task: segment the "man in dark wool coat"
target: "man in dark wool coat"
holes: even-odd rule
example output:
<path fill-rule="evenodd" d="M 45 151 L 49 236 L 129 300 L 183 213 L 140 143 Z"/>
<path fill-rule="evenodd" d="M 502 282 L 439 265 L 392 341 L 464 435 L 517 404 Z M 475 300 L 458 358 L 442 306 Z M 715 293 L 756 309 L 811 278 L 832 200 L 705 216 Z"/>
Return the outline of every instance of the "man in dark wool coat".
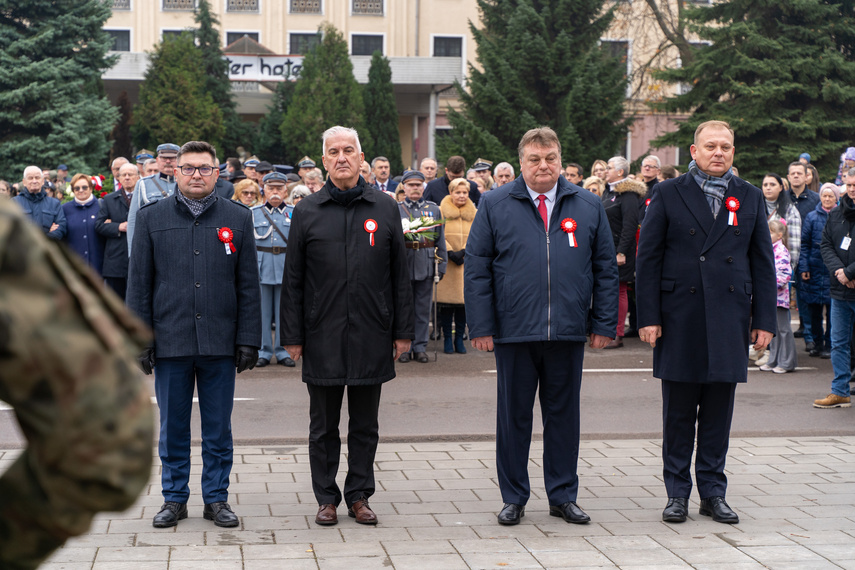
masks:
<path fill-rule="evenodd" d="M 282 290 L 281 309 L 281 341 L 294 360 L 304 356 L 302 375 L 310 396 L 309 451 L 313 490 L 320 507 L 315 520 L 320 526 L 337 524 L 336 508 L 344 497 L 349 516 L 361 524 L 377 524 L 377 518 L 367 502 L 375 490 L 373 466 L 378 439 L 378 412 L 382 384 L 395 377 L 394 361 L 409 349 L 414 335 L 414 311 L 401 220 L 396 201 L 365 182 L 358 170 L 364 158 L 356 130 L 336 125 L 323 133 L 323 164 L 330 178 L 320 191 L 301 200 L 293 212 Z M 343 494 L 336 482 L 341 445 L 338 429 L 345 386 L 348 398 L 348 470 Z"/>
<path fill-rule="evenodd" d="M 690 151 L 693 159 L 685 175 L 656 184 L 641 230 L 636 265 L 638 299 L 638 321 L 640 339 L 654 347 L 654 376 L 662 380 L 664 481 L 669 501 L 662 515 L 665 522 L 685 522 L 693 484 L 690 469 L 697 425 L 695 474 L 700 500 L 700 514 L 726 524 L 738 523 L 738 516 L 725 501 L 727 481 L 724 471 L 737 384 L 747 381 L 748 351 L 749 342 L 759 351 L 768 345 L 776 329 L 776 280 L 770 236 L 762 191 L 733 175 L 734 133 L 728 124 L 721 121 L 709 121 L 698 125 Z"/>

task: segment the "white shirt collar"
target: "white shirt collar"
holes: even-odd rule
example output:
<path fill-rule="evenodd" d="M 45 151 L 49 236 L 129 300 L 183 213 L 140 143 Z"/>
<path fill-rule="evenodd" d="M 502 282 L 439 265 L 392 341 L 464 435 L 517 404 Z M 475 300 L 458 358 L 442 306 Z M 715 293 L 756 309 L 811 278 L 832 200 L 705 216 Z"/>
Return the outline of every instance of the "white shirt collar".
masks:
<path fill-rule="evenodd" d="M 556 183 L 550 190 L 545 193 L 541 194 L 532 190 L 526 183 L 526 188 L 532 200 L 537 204 L 537 196 L 542 195 L 546 197 L 547 202 L 554 203 L 557 193 L 557 188 L 558 184 Z"/>

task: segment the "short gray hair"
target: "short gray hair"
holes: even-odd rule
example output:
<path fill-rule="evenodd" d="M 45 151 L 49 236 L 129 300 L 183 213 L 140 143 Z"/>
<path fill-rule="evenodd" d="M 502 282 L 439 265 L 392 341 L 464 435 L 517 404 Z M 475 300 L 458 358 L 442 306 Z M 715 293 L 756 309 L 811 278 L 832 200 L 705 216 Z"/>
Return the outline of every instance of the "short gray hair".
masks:
<path fill-rule="evenodd" d="M 375 168 L 377 162 L 384 161 L 382 162 L 390 163 L 389 159 L 387 157 L 383 156 L 378 156 L 374 158 L 373 159 L 370 164 L 372 169 Z"/>
<path fill-rule="evenodd" d="M 847 173 L 848 176 L 855 176 L 855 167 L 853 167 L 849 169 Z"/>
<path fill-rule="evenodd" d="M 288 203 L 293 205 L 294 198 L 304 198 L 312 194 L 312 193 L 307 186 L 301 184 L 297 184 L 291 191 L 289 196 L 287 200 Z"/>
<path fill-rule="evenodd" d="M 641 164 L 645 164 L 643 163 L 649 159 L 650 159 L 655 162 L 656 166 L 656 168 L 661 168 L 661 162 L 658 156 L 654 155 L 649 155 L 643 158 Z"/>
<path fill-rule="evenodd" d="M 359 139 L 358 133 L 355 129 L 337 125 L 326 130 L 322 135 L 322 151 L 325 156 L 326 154 L 326 143 L 329 138 L 342 134 L 346 134 L 352 136 L 355 140 L 358 153 L 362 153 L 361 145 Z"/>
<path fill-rule="evenodd" d="M 323 182 L 323 178 L 322 174 L 315 169 L 313 169 L 303 175 L 305 179 L 309 179 L 316 180 L 320 182 Z"/>
<path fill-rule="evenodd" d="M 439 165 L 438 164 L 435 158 L 430 157 L 426 157 L 422 159 L 420 163 L 420 167 L 424 165 L 425 161 L 433 161 L 435 165 Z"/>
<path fill-rule="evenodd" d="M 22 178 L 26 178 L 27 176 L 27 172 L 30 170 L 37 170 L 39 174 L 43 177 L 43 169 L 37 166 L 31 165 L 32 166 L 28 166 L 24 169 Z"/>
<path fill-rule="evenodd" d="M 498 173 L 499 170 L 509 169 L 513 178 L 514 175 L 514 169 L 512 165 L 510 163 L 506 162 L 500 162 L 494 169 L 494 173 Z"/>
<path fill-rule="evenodd" d="M 608 160 L 608 164 L 612 165 L 615 170 L 620 170 L 623 172 L 623 176 L 626 177 L 629 175 L 629 171 L 630 167 L 629 162 L 625 157 L 621 156 L 614 156 Z"/>

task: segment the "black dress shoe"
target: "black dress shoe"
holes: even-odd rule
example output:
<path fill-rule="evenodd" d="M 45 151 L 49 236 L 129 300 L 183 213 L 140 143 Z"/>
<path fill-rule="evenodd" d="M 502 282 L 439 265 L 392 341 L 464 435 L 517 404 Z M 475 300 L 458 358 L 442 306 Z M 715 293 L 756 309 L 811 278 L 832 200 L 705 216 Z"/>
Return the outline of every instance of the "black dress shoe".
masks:
<path fill-rule="evenodd" d="M 820 351 L 819 355 L 821 359 L 829 359 L 831 358 L 831 354 L 830 350 L 826 349 Z"/>
<path fill-rule="evenodd" d="M 804 327 L 800 327 L 795 331 L 793 332 L 793 336 L 796 338 L 803 338 L 804 334 Z"/>
<path fill-rule="evenodd" d="M 269 359 L 263 358 L 259 358 L 256 363 L 255 366 L 257 368 L 265 367 L 269 365 L 270 362 Z"/>
<path fill-rule="evenodd" d="M 811 353 L 809 352 L 813 351 L 816 347 L 815 343 L 811 342 L 806 342 L 805 345 L 805 351 Z"/>
<path fill-rule="evenodd" d="M 819 349 L 815 348 L 809 351 L 809 356 L 812 357 L 819 357 L 821 351 Z"/>
<path fill-rule="evenodd" d="M 662 520 L 666 522 L 685 522 L 688 514 L 688 498 L 669 498 L 666 507 L 663 511 L 662 516 Z"/>
<path fill-rule="evenodd" d="M 176 526 L 179 520 L 187 519 L 188 513 L 187 507 L 185 503 L 170 502 L 168 501 L 163 504 L 160 511 L 155 516 L 153 520 L 153 527 L 158 528 L 167 528 Z"/>
<path fill-rule="evenodd" d="M 525 509 L 524 505 L 505 503 L 497 518 L 499 524 L 509 526 L 518 524 L 523 516 L 525 516 Z"/>
<path fill-rule="evenodd" d="M 739 522 L 738 516 L 728 505 L 723 497 L 718 496 L 705 499 L 701 499 L 700 505 L 699 514 L 706 516 L 711 516 L 714 521 L 727 524 L 735 524 Z"/>
<path fill-rule="evenodd" d="M 420 363 L 428 363 L 429 359 L 428 355 L 424 352 L 416 352 L 414 355 L 415 360 L 416 360 Z"/>
<path fill-rule="evenodd" d="M 402 363 L 406 363 L 410 362 L 411 358 L 411 356 L 409 352 L 405 352 L 399 357 L 398 361 Z"/>
<path fill-rule="evenodd" d="M 630 328 L 625 330 L 625 332 L 623 336 L 626 338 L 635 338 L 639 337 L 639 334 L 637 330 Z"/>
<path fill-rule="evenodd" d="M 584 524 L 590 522 L 590 517 L 583 511 L 579 508 L 575 502 L 568 502 L 558 506 L 549 506 L 549 513 L 551 516 L 562 517 L 567 522 L 577 524 Z"/>
<path fill-rule="evenodd" d="M 224 502 L 217 502 L 204 505 L 203 516 L 206 520 L 212 520 L 216 526 L 223 527 L 236 527 L 240 524 L 238 518 L 232 510 L 228 503 Z"/>
<path fill-rule="evenodd" d="M 280 360 L 278 360 L 278 364 L 288 367 L 295 367 L 296 364 L 294 360 L 290 357 L 285 357 L 284 359 Z"/>

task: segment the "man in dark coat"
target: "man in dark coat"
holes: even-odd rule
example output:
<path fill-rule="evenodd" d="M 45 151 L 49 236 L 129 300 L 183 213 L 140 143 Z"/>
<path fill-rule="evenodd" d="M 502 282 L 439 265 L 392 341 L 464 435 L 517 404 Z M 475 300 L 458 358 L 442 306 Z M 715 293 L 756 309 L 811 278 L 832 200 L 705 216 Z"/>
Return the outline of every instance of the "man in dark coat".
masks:
<path fill-rule="evenodd" d="M 43 188 L 43 172 L 38 166 L 27 166 L 24 171 L 23 184 L 24 188 L 18 195 L 12 198 L 21 208 L 29 219 L 43 230 L 48 238 L 59 241 L 67 234 L 67 222 L 59 200 L 47 195 Z"/>
<path fill-rule="evenodd" d="M 121 182 L 119 189 L 107 195 L 102 201 L 97 219 L 95 224 L 96 230 L 105 240 L 104 259 L 102 273 L 106 284 L 118 294 L 122 299 L 126 298 L 128 268 L 127 219 L 134 189 L 139 178 L 139 169 L 133 164 L 127 162 L 119 167 L 117 180 Z"/>
<path fill-rule="evenodd" d="M 172 527 L 187 516 L 188 484 L 190 472 L 190 418 L 196 386 L 201 419 L 203 468 L 201 482 L 204 506 L 203 517 L 222 527 L 239 526 L 239 520 L 226 501 L 233 458 L 231 415 L 234 401 L 235 375 L 255 365 L 261 341 L 260 289 L 252 213 L 242 204 L 216 196 L 214 188 L 219 173 L 215 148 L 206 142 L 194 141 L 183 144 L 177 155 L 175 171 L 177 190 L 173 195 L 139 208 L 129 270 L 127 303 L 155 333 L 154 345 L 140 355 L 140 364 L 145 374 L 155 373 L 155 391 L 160 412 L 159 452 L 162 464 L 162 485 L 165 502 L 152 524 L 158 528 Z"/>
<path fill-rule="evenodd" d="M 579 402 L 585 341 L 589 334 L 593 348 L 602 348 L 616 335 L 618 275 L 611 230 L 599 197 L 572 184 L 561 176 L 561 145 L 555 132 L 546 127 L 529 130 L 520 143 L 521 177 L 485 194 L 468 236 L 464 269 L 464 295 L 470 334 L 475 349 L 495 351 L 498 377 L 497 471 L 504 506 L 498 516 L 499 525 L 518 525 L 530 495 L 528 464 L 535 393 L 539 391 L 544 427 L 544 476 L 550 514 L 572 523 L 586 523 L 591 519 L 577 505 L 578 482 L 577 467 L 580 431 Z M 586 329 L 590 313 L 591 331 Z"/>
<path fill-rule="evenodd" d="M 409 349 L 414 335 L 413 301 L 407 269 L 402 225 L 396 201 L 367 184 L 358 171 L 364 158 L 356 130 L 336 125 L 323 134 L 323 164 L 330 178 L 321 190 L 302 199 L 292 215 L 281 302 L 282 344 L 295 361 L 304 356 L 302 375 L 310 396 L 310 423 L 309 448 L 313 490 L 320 507 L 315 522 L 322 525 L 337 524 L 336 508 L 344 497 L 349 515 L 361 524 L 377 524 L 377 518 L 367 503 L 375 489 L 373 465 L 378 439 L 378 415 L 381 385 L 395 377 L 394 360 Z M 345 386 L 348 394 L 348 472 L 343 495 L 336 482 L 341 445 L 338 429 Z"/>
<path fill-rule="evenodd" d="M 654 376 L 662 380 L 664 481 L 669 499 L 662 518 L 668 522 L 685 522 L 692 485 L 690 470 L 697 423 L 696 479 L 700 500 L 700 513 L 723 523 L 738 523 L 738 517 L 725 502 L 727 480 L 724 472 L 735 394 L 736 384 L 747 381 L 749 339 L 757 351 L 766 348 L 776 329 L 776 280 L 770 236 L 765 214 L 765 199 L 759 189 L 733 175 L 731 168 L 734 159 L 733 130 L 723 121 L 711 121 L 698 125 L 690 151 L 693 158 L 687 174 L 658 184 L 642 225 L 636 267 L 638 296 L 645 301 L 638 304 L 639 337 L 654 347 Z"/>
<path fill-rule="evenodd" d="M 449 195 L 448 187 L 451 181 L 457 178 L 464 178 L 466 171 L 466 166 L 465 159 L 460 156 L 450 156 L 446 162 L 444 175 L 428 183 L 423 196 L 425 200 L 440 204 L 445 196 Z M 470 188 L 469 196 L 477 208 L 481 196 L 476 183 L 472 181 L 469 182 Z"/>

